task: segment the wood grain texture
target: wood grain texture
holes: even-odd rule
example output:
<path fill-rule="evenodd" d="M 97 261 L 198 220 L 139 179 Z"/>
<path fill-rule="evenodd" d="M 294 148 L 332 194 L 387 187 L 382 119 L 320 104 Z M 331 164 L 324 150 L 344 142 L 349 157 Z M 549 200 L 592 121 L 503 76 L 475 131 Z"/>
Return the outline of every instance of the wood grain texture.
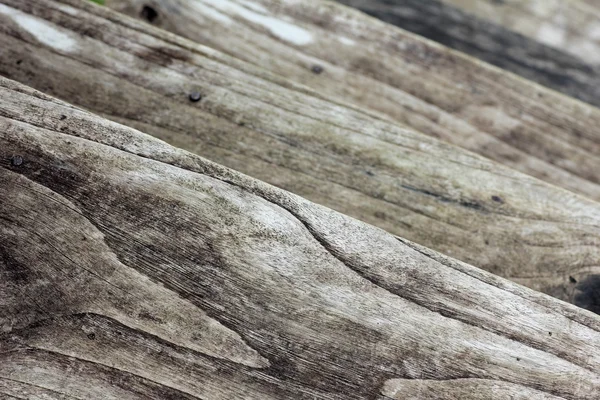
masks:
<path fill-rule="evenodd" d="M 595 399 L 600 389 L 600 319 L 593 314 L 452 259 L 171 146 L 148 135 L 98 117 L 3 78 L 0 82 L 0 194 L 0 391 L 10 398 L 85 399 L 393 399 L 432 398 L 434 392 L 459 393 L 461 399 Z"/>
<path fill-rule="evenodd" d="M 467 12 L 438 0 L 340 0 L 341 3 L 355 7 L 377 18 L 438 42 L 444 45 L 470 55 L 548 87 L 596 106 L 600 106 L 600 66 L 592 65 L 578 55 L 582 53 L 579 48 L 575 55 L 539 42 L 484 19 L 478 18 Z M 600 52 L 587 50 L 591 54 L 600 54 Z"/>
<path fill-rule="evenodd" d="M 194 1 L 172 0 L 109 0 L 106 5 L 129 15 L 151 21 L 155 25 L 252 63 L 277 74 L 309 86 L 320 93 L 333 96 L 379 113 L 419 131 L 478 153 L 524 172 L 600 201 L 600 146 L 600 114 L 596 108 L 586 106 L 424 40 L 333 3 L 321 2 L 262 0 L 204 0 Z M 298 45 L 284 35 L 295 30 L 271 30 L 280 20 L 311 36 L 311 42 Z M 547 67 L 562 75 L 570 61 L 565 60 L 566 65 Z M 586 85 L 581 93 L 599 90 L 600 85 Z M 367 2 L 371 8 L 381 3 Z"/>
<path fill-rule="evenodd" d="M 413 131 L 371 113 L 349 106 L 218 52 L 85 2 L 4 0 L 0 8 L 0 71 L 81 106 L 159 137 L 181 147 L 397 234 L 528 286 L 595 311 L 600 311 L 598 268 L 600 264 L 600 204 L 552 186 L 475 155 Z M 594 111 L 579 103 L 571 103 L 574 124 L 582 123 L 577 113 Z M 530 119 L 536 110 L 547 112 L 554 106 L 531 102 Z M 204 97 L 193 103 L 188 96 L 196 90 Z M 567 132 L 555 126 L 551 132 Z M 471 103 L 473 113 L 481 109 Z M 349 15 L 362 15 L 351 10 Z"/>
<path fill-rule="evenodd" d="M 600 3 L 596 0 L 546 0 L 542 1 L 530 0 L 441 0 L 445 3 L 462 9 L 471 14 L 500 25 L 532 39 L 561 50 L 594 65 L 600 65 Z"/>

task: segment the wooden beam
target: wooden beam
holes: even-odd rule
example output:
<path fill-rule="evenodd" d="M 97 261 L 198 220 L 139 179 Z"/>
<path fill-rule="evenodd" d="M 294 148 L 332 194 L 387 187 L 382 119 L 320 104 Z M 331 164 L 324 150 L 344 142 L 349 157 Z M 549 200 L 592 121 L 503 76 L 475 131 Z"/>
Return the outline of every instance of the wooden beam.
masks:
<path fill-rule="evenodd" d="M 600 301 L 596 298 L 597 268 L 600 262 L 600 204 L 549 185 L 478 156 L 395 124 L 384 118 L 328 98 L 251 65 L 89 3 L 75 1 L 3 0 L 0 9 L 0 72 L 115 120 L 136 127 L 181 147 L 315 201 L 492 272 L 595 311 L 600 311 Z M 580 103 L 573 103 L 569 121 L 591 127 L 595 112 Z M 530 105 L 529 117 L 550 113 L 555 105 L 543 99 Z M 471 112 L 498 115 L 498 108 L 472 104 Z M 547 122 L 533 121 L 540 138 L 547 138 L 541 127 Z M 590 120 L 576 119 L 579 112 L 590 112 Z M 555 115 L 568 123 L 565 109 Z M 569 103 L 562 97 L 554 97 L 558 105 Z M 550 132 L 568 134 L 556 126 Z M 318 76 L 327 83 L 328 71 Z M 498 124 L 506 123 L 506 117 L 498 117 Z M 525 83 L 515 89 L 532 89 Z M 368 32 L 369 23 L 358 30 Z M 581 133 L 594 135 L 592 128 Z M 203 99 L 191 96 L 198 91 Z"/>
<path fill-rule="evenodd" d="M 596 108 L 587 106 L 452 51 L 333 3 L 320 1 L 302 2 L 284 2 L 277 0 L 202 0 L 183 2 L 176 0 L 108 0 L 107 6 L 147 21 L 152 19 L 152 24 L 257 65 L 267 70 L 308 86 L 320 93 L 333 96 L 382 114 L 416 130 L 462 147 L 549 182 L 600 201 L 600 144 L 600 113 Z M 286 21 L 298 31 L 311 36 L 310 43 L 297 44 L 273 33 L 266 21 Z M 568 82 L 558 75 L 571 72 L 580 77 L 579 67 L 571 68 L 572 57 L 559 57 L 564 63 L 542 62 L 542 69 L 548 65 L 557 81 Z M 576 84 L 578 94 L 600 90 L 600 84 Z M 364 7 L 375 7 L 381 3 L 368 1 Z M 433 3 L 415 0 L 422 7 Z M 427 17 L 417 23 L 426 27 Z M 519 64 L 521 57 L 512 60 Z M 438 12 L 437 17 L 446 18 Z"/>
<path fill-rule="evenodd" d="M 176 399 L 405 399 L 409 398 L 466 399 L 595 399 L 600 389 L 600 319 L 595 315 L 454 260 L 179 149 L 137 131 L 106 120 L 8 80 L 0 79 L 0 325 L 0 396 L 5 398 Z"/>

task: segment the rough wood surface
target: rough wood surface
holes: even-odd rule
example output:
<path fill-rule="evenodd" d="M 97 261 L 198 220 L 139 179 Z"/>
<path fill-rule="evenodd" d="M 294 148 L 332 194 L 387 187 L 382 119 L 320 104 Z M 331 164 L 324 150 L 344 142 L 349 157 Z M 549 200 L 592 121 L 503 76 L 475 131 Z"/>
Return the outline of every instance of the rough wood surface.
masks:
<path fill-rule="evenodd" d="M 267 73 L 261 69 L 86 2 L 64 1 L 3 0 L 0 10 L 0 70 L 6 74 L 130 126 L 137 127 L 160 138 L 315 201 L 482 268 L 595 311 L 600 311 L 600 300 L 597 295 L 600 254 L 600 204 L 549 185 L 488 160 L 348 106 L 327 100 L 306 88 Z M 548 113 L 553 104 L 531 103 L 529 116 Z M 592 111 L 579 103 L 572 103 L 572 124 L 579 124 L 578 113 Z M 188 96 L 197 90 L 204 98 L 193 103 Z M 481 112 L 485 107 L 472 104 L 471 112 Z M 564 130 L 546 125 L 553 134 Z M 565 109 L 555 117 L 566 118 Z M 541 119 L 532 123 L 543 127 Z M 326 72 L 319 78 L 328 81 Z"/>
<path fill-rule="evenodd" d="M 179 149 L 127 127 L 107 121 L 5 79 L 0 80 L 0 230 L 0 392 L 8 398 L 85 399 L 429 399 L 596 399 L 600 389 L 600 319 L 595 315 L 454 260 Z"/>
<path fill-rule="evenodd" d="M 419 131 L 473 151 L 529 174 L 600 201 L 600 111 L 551 92 L 452 51 L 333 3 L 317 1 L 279 0 L 108 0 L 106 5 L 127 14 L 149 20 L 155 25 L 260 66 L 267 70 L 309 86 L 318 91 L 378 112 Z M 584 87 L 582 93 L 600 90 L 600 83 Z M 566 73 L 562 65 L 559 74 Z M 556 70 L 556 65 L 547 67 Z"/>
<path fill-rule="evenodd" d="M 462 9 L 471 14 L 495 23 L 545 44 L 556 48 L 582 59 L 591 64 L 600 65 L 600 2 L 596 0 L 480 0 L 441 0 L 446 3 Z"/>
<path fill-rule="evenodd" d="M 476 17 L 467 12 L 437 0 L 339 0 L 341 3 L 355 7 L 379 19 L 428 38 L 541 84 L 594 105 L 600 105 L 600 66 L 591 65 L 577 55 L 559 50 L 514 32 L 504 27 Z M 600 51 L 587 51 L 598 56 Z M 582 54 L 580 49 L 575 54 Z"/>

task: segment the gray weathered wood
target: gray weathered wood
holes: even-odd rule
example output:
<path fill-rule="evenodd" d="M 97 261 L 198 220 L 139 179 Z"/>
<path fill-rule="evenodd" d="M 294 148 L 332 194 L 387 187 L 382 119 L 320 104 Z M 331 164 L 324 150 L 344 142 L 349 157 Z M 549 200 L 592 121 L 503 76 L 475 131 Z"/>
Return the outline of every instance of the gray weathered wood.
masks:
<path fill-rule="evenodd" d="M 598 110 L 532 84 L 400 30 L 333 3 L 317 1 L 241 0 L 202 0 L 192 1 L 170 0 L 108 0 L 107 5 L 130 15 L 152 20 L 153 24 L 260 66 L 265 69 L 309 86 L 321 93 L 331 95 L 378 112 L 419 131 L 473 151 L 534 176 L 597 200 L 600 200 L 600 114 Z M 299 45 L 286 35 L 290 31 L 311 36 L 311 41 Z M 279 28 L 276 21 L 283 21 L 288 30 L 272 31 L 269 24 Z M 591 85 L 585 90 L 598 90 L 600 85 Z"/>
<path fill-rule="evenodd" d="M 596 399 L 600 389 L 600 319 L 595 315 L 477 269 L 213 163 L 134 130 L 103 119 L 5 79 L 0 79 L 0 300 L 0 393 L 10 398 L 69 399 L 357 399 Z"/>
<path fill-rule="evenodd" d="M 594 65 L 600 65 L 600 2 L 596 0 L 501 0 L 442 0 L 443 2 L 460 8 L 471 14 L 500 25 L 545 44 L 561 50 Z"/>
<path fill-rule="evenodd" d="M 181 147 L 315 201 L 492 272 L 598 312 L 600 301 L 596 296 L 600 261 L 600 205 L 429 137 L 314 92 L 309 89 L 265 72 L 261 69 L 86 2 L 60 1 L 3 0 L 0 6 L 0 72 L 118 121 L 141 129 Z M 562 110 L 555 115 L 559 121 L 588 127 L 598 117 L 595 110 L 539 89 L 562 106 L 570 103 L 572 116 Z M 544 99 L 531 103 L 527 119 L 549 113 L 555 106 Z M 472 104 L 471 112 L 488 111 L 501 125 L 508 122 L 496 107 Z M 370 22 L 379 27 L 378 22 L 347 11 L 366 24 L 357 28 L 359 32 L 369 32 Z M 513 90 L 533 89 L 524 82 L 517 81 Z M 204 97 L 193 103 L 188 96 L 198 90 Z M 550 133 L 567 135 L 568 129 L 552 128 Z M 535 133 L 546 123 L 535 118 Z M 581 113 L 589 113 L 589 122 L 577 119 Z M 339 17 L 346 9 L 332 4 Z M 598 127 L 582 132 L 593 137 Z M 326 71 L 319 79 L 329 80 Z"/>
<path fill-rule="evenodd" d="M 594 105 L 600 105 L 600 66 L 591 65 L 578 56 L 554 48 L 531 39 L 498 25 L 476 17 L 462 10 L 437 0 L 337 0 L 341 3 L 355 7 L 377 18 L 428 38 L 541 84 Z"/>

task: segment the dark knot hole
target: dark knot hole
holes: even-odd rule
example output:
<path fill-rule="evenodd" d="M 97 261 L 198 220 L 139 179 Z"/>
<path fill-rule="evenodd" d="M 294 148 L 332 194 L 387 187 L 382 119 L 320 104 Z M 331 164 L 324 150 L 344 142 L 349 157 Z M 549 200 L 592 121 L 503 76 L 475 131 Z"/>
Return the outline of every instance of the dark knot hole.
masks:
<path fill-rule="evenodd" d="M 141 17 L 150 23 L 152 23 L 156 20 L 158 16 L 158 12 L 152 7 L 148 5 L 145 5 L 142 9 L 140 13 Z"/>

